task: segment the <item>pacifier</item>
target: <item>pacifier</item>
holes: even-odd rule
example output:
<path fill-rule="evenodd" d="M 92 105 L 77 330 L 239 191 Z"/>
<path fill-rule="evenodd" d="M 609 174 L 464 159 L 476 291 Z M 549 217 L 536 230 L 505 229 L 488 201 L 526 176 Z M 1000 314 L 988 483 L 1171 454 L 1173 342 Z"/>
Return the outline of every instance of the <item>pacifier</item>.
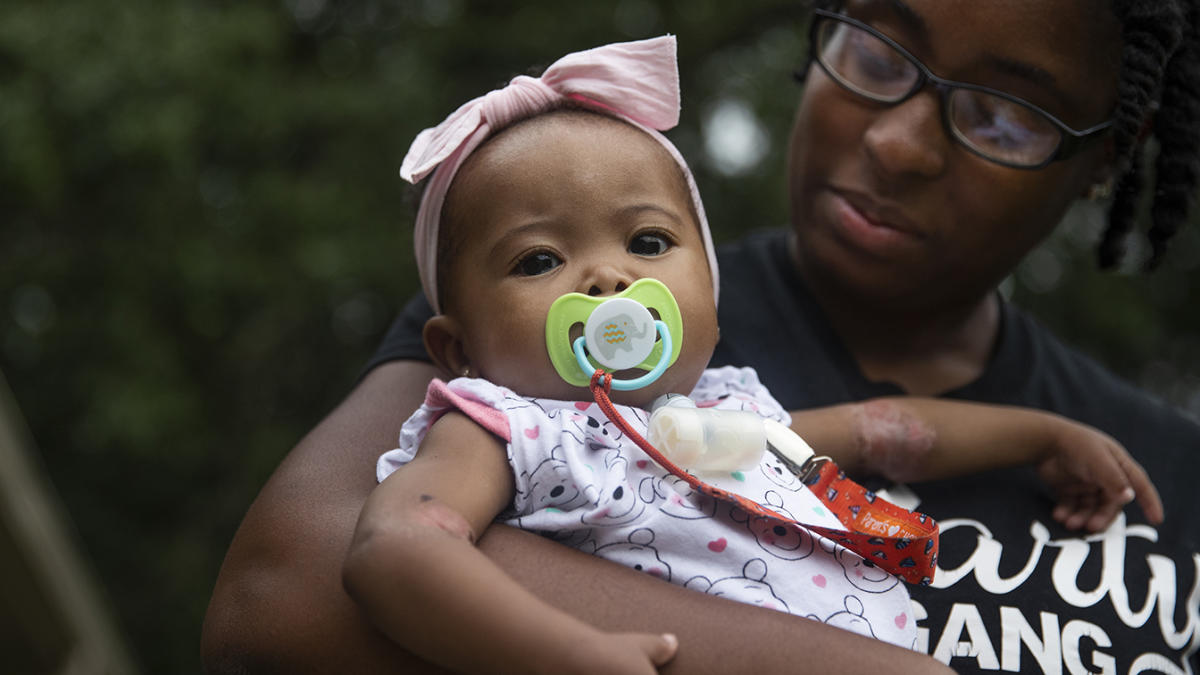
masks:
<path fill-rule="evenodd" d="M 678 357 L 682 342 L 682 318 L 677 303 L 668 288 L 656 279 L 642 278 L 614 296 L 595 297 L 579 293 L 568 293 L 558 298 L 549 309 L 546 325 L 546 344 L 551 361 L 557 373 L 570 385 L 586 387 L 597 368 L 612 372 L 633 368 L 649 371 L 636 378 L 623 380 L 613 379 L 610 387 L 617 390 L 633 390 L 652 384 Z M 582 324 L 582 335 L 571 340 L 572 329 Z M 658 313 L 659 319 L 653 318 L 651 308 Z"/>

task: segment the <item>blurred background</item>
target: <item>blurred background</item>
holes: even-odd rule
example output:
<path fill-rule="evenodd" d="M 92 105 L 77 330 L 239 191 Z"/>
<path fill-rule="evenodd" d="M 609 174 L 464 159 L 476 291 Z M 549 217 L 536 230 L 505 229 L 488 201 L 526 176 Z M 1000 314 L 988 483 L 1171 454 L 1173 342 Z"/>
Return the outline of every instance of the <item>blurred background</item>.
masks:
<path fill-rule="evenodd" d="M 248 505 L 284 454 L 350 389 L 396 311 L 418 287 L 410 252 L 413 197 L 396 173 L 411 138 L 467 100 L 572 50 L 669 32 L 678 35 L 684 100 L 682 125 L 669 135 L 693 163 L 717 239 L 785 222 L 784 148 L 798 91 L 791 74 L 805 60 L 804 15 L 795 0 L 624 0 L 609 2 L 422 0 L 193 0 L 5 0 L 0 6 L 0 370 L 15 400 L 10 417 L 23 441 L 30 476 L 96 591 L 96 605 L 131 668 L 145 673 L 198 672 L 200 623 L 227 544 Z M 1152 275 L 1095 272 L 1092 249 L 1100 226 L 1095 207 L 1083 204 L 1004 286 L 1003 291 L 1118 372 L 1200 418 L 1200 287 L 1200 227 L 1182 231 L 1162 268 Z M 0 656 L 35 673 L 56 657 Z M 9 594 L 5 627 L 32 615 Z M 0 640 L 5 652 L 30 647 Z"/>

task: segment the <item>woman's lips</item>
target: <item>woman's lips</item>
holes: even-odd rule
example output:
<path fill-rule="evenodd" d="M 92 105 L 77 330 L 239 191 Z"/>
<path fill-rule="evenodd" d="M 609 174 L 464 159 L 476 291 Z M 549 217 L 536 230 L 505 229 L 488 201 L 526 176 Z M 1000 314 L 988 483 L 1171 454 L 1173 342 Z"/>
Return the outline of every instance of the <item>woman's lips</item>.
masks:
<path fill-rule="evenodd" d="M 832 197 L 837 235 L 845 242 L 874 255 L 884 256 L 919 244 L 925 237 L 913 226 L 900 216 L 878 208 L 868 200 L 853 194 L 834 191 Z"/>

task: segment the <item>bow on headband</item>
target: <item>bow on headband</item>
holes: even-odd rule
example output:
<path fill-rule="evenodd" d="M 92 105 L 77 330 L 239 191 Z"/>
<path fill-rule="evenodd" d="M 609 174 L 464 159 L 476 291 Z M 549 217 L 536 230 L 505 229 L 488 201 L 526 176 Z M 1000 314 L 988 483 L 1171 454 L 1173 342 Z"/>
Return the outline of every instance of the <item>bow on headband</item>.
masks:
<path fill-rule="evenodd" d="M 568 99 L 611 113 L 649 134 L 669 152 L 682 169 L 697 213 L 711 271 L 715 297 L 718 280 L 716 262 L 707 222 L 691 172 L 676 148 L 658 131 L 672 128 L 678 123 L 680 100 L 675 37 L 667 36 L 652 39 L 607 45 L 567 55 L 554 63 L 539 78 L 517 76 L 506 86 L 465 103 L 440 124 L 422 131 L 413 142 L 399 170 L 402 178 L 414 184 L 433 174 L 422 198 L 415 225 L 414 242 L 419 274 L 425 294 L 435 312 L 439 311 L 436 263 L 438 230 L 444 199 L 454 177 L 464 161 L 487 137 L 515 122 L 553 108 Z"/>

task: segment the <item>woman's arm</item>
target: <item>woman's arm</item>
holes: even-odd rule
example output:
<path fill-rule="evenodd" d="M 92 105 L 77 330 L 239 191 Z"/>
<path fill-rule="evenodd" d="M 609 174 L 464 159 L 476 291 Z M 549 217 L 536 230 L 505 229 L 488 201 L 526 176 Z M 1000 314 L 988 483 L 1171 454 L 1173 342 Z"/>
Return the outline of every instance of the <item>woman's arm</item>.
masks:
<path fill-rule="evenodd" d="M 229 549 L 210 602 L 202 637 L 202 656 L 210 674 L 363 672 L 444 673 L 397 647 L 374 628 L 342 587 L 341 570 L 359 512 L 375 485 L 374 464 L 381 451 L 395 446 L 401 424 L 421 402 L 427 383 L 437 373 L 430 365 L 413 362 L 391 362 L 373 369 L 339 407 L 324 420 L 284 459 L 247 513 Z M 930 658 L 806 619 L 718 598 L 670 584 L 534 535 L 499 525 L 489 527 L 477 546 L 505 572 L 544 601 L 607 631 L 673 632 L 679 640 L 679 654 L 663 671 L 696 674 L 741 672 L 938 673 L 952 672 Z"/>
<path fill-rule="evenodd" d="M 393 473 L 371 494 L 360 516 L 344 569 L 345 588 L 387 636 L 423 658 L 464 673 L 637 673 L 651 675 L 674 654 L 674 637 L 649 634 L 616 634 L 603 632 L 543 602 L 514 582 L 474 546 L 474 540 L 513 499 L 514 485 L 502 442 L 465 416 L 452 411 L 433 424 L 414 459 Z"/>
<path fill-rule="evenodd" d="M 905 396 L 885 398 L 793 413 L 793 428 L 820 454 L 830 455 L 845 471 L 875 473 L 896 481 L 937 480 L 998 468 L 1035 464 L 1043 480 L 1057 492 L 1060 501 L 1053 516 L 1069 528 L 1104 529 L 1123 506 L 1136 497 L 1151 523 L 1162 520 L 1162 504 L 1145 471 L 1116 440 L 1096 429 L 1049 412 L 1017 407 Z"/>
<path fill-rule="evenodd" d="M 401 425 L 421 403 L 428 383 L 438 372 L 430 365 L 414 361 L 395 361 L 373 368 L 338 407 L 308 433 L 280 464 L 251 505 L 233 539 L 217 579 L 204 622 L 200 645 L 206 672 L 216 675 L 242 675 L 248 673 L 388 672 L 390 663 L 396 672 L 445 672 L 432 666 L 421 671 L 421 662 L 382 637 L 369 623 L 341 586 L 341 569 L 357 519 L 367 497 L 376 486 L 375 465 L 380 453 L 395 446 Z"/>

